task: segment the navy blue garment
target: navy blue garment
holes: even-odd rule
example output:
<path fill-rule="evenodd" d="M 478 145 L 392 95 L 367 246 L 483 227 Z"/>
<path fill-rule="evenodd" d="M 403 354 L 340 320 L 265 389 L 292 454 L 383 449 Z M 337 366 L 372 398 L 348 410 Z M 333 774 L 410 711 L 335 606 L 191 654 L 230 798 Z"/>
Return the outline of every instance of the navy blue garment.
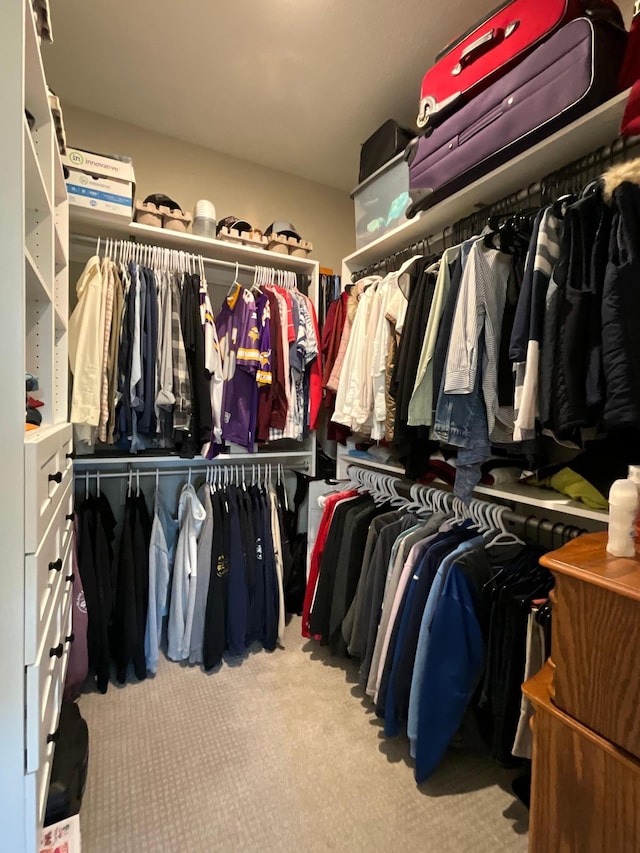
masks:
<path fill-rule="evenodd" d="M 450 568 L 431 626 L 430 639 L 420 697 L 416 754 L 415 778 L 419 784 L 429 777 L 441 759 L 462 721 L 467 707 L 481 676 L 485 657 L 485 646 L 481 628 L 475 612 L 472 592 L 463 572 L 455 563 Z"/>
<path fill-rule="evenodd" d="M 509 357 L 513 363 L 526 361 L 529 337 L 533 295 L 534 269 L 538 237 L 543 216 L 545 211 L 541 209 L 535 216 L 527 254 L 522 282 L 509 343 Z"/>
<path fill-rule="evenodd" d="M 263 644 L 265 650 L 272 651 L 276 648 L 278 631 L 279 601 L 278 583 L 274 552 L 273 535 L 271 527 L 271 519 L 269 499 L 265 492 L 261 489 L 261 501 L 263 509 L 264 551 L 265 618 L 265 630 Z"/>
<path fill-rule="evenodd" d="M 422 617 L 432 584 L 442 560 L 460 543 L 476 536 L 477 532 L 466 527 L 458 527 L 450 531 L 439 535 L 429 547 L 418 566 L 410 583 L 414 590 L 407 599 L 407 607 L 403 610 L 401 619 L 405 626 L 401 625 L 392 668 L 389 680 L 385 705 L 385 734 L 392 736 L 398 734 L 400 723 L 407 721 L 414 664 Z"/>
<path fill-rule="evenodd" d="M 120 433 L 119 443 L 123 446 L 132 438 L 132 421 L 130 387 L 132 366 L 133 342 L 135 327 L 135 298 L 136 288 L 135 283 L 137 266 L 130 262 L 129 267 L 130 286 L 124 298 L 122 331 L 118 356 L 118 389 L 120 393 L 119 405 L 120 409 L 117 421 Z"/>
<path fill-rule="evenodd" d="M 251 500 L 245 488 L 237 488 L 237 496 L 242 538 L 243 557 L 245 568 L 245 579 L 247 591 L 247 633 L 244 645 L 248 646 L 252 641 L 252 637 L 254 632 L 253 617 L 256 565 L 256 541 Z"/>
<path fill-rule="evenodd" d="M 230 536 L 230 518 L 226 499 L 220 491 L 213 491 L 211 498 L 213 518 L 213 529 L 210 578 L 206 604 L 203 649 L 203 661 L 205 670 L 210 670 L 221 662 L 226 643 L 227 607 L 228 595 Z"/>
<path fill-rule="evenodd" d="M 405 588 L 400 610 L 393 629 L 396 633 L 393 652 L 389 646 L 387 658 L 391 655 L 391 662 L 384 688 L 379 691 L 378 702 L 376 706 L 376 712 L 378 716 L 386 718 L 384 731 L 386 736 L 394 736 L 398 734 L 400 728 L 395 705 L 395 684 L 397 677 L 397 672 L 403 647 L 406 641 L 410 614 L 415 600 L 418 581 L 425 561 L 421 561 L 415 571 L 414 575 Z"/>
<path fill-rule="evenodd" d="M 140 432 L 140 423 L 144 409 L 145 385 L 145 346 L 146 342 L 145 337 L 147 282 L 144 273 L 144 267 L 138 266 L 139 292 L 139 317 L 137 318 L 139 325 L 140 353 L 141 375 L 135 387 L 134 396 L 132 402 L 132 407 L 138 415 L 136 423 L 137 432 Z"/>
<path fill-rule="evenodd" d="M 155 405 L 155 388 L 158 321 L 157 290 L 153 271 L 147 268 L 140 267 L 141 279 L 144 278 L 146 285 L 146 294 L 144 308 L 144 322 L 142 334 L 143 371 L 145 392 L 143 409 L 138 426 L 139 433 L 155 436 L 156 428 Z"/>
<path fill-rule="evenodd" d="M 136 640 L 132 656 L 135 675 L 140 680 L 145 679 L 147 674 L 146 659 L 144 644 L 149 597 L 149 549 L 151 534 L 151 521 L 143 492 L 136 495 L 136 522 L 133 533 L 134 565 L 134 573 L 136 617 L 137 628 L 136 633 Z"/>
<path fill-rule="evenodd" d="M 248 641 L 263 643 L 265 634 L 265 589 L 264 520 L 262 506 L 260 500 L 258 487 L 252 485 L 248 491 L 252 514 L 255 539 L 255 562 L 254 581 L 251 599 L 251 609 Z"/>
<path fill-rule="evenodd" d="M 242 545 L 242 534 L 236 486 L 228 485 L 226 492 L 229 509 L 229 563 L 227 641 L 227 648 L 230 654 L 235 656 L 244 654 L 247 631 L 247 598 L 246 573 Z"/>

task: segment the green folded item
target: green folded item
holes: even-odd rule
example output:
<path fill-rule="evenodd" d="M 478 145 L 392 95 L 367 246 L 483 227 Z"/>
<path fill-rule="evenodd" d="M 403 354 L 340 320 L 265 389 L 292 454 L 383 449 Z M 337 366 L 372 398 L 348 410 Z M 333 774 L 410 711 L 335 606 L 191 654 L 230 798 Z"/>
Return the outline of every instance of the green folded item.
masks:
<path fill-rule="evenodd" d="M 590 509 L 608 509 L 608 501 L 598 490 L 585 479 L 568 467 L 564 467 L 554 475 L 539 480 L 533 479 L 529 481 L 533 484 L 546 487 L 558 492 L 573 500 L 582 502 Z"/>

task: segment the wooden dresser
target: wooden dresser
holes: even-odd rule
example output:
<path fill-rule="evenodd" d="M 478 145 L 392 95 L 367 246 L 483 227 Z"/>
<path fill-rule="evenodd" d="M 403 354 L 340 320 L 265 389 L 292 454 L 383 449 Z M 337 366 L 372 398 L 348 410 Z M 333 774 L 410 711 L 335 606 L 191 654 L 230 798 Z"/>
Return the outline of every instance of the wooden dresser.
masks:
<path fill-rule="evenodd" d="M 584 535 L 542 559 L 542 563 L 554 574 L 552 656 L 541 672 L 522 688 L 535 707 L 533 726 L 533 769 L 530 818 L 530 850 L 534 853 L 638 853 L 640 849 L 640 558 L 616 558 L 606 554 L 606 533 Z"/>

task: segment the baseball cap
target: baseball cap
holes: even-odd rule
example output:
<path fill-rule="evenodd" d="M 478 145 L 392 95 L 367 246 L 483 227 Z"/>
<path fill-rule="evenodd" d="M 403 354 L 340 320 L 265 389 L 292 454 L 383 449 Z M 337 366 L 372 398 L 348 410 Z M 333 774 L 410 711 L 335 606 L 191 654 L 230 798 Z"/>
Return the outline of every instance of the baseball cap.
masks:
<path fill-rule="evenodd" d="M 294 226 L 290 223 L 283 220 L 277 220 L 270 225 L 264 233 L 266 237 L 273 234 L 278 235 L 282 235 L 300 240 L 300 236 Z"/>
<path fill-rule="evenodd" d="M 158 207 L 164 206 L 172 210 L 178 210 L 182 213 L 182 209 L 179 204 L 164 194 L 153 194 L 148 196 L 144 199 L 144 203 L 150 203 L 154 204 Z"/>
<path fill-rule="evenodd" d="M 250 231 L 253 230 L 251 225 L 245 220 L 233 216 L 229 216 L 218 222 L 216 233 L 219 234 L 222 228 L 227 228 L 236 230 L 240 232 Z"/>

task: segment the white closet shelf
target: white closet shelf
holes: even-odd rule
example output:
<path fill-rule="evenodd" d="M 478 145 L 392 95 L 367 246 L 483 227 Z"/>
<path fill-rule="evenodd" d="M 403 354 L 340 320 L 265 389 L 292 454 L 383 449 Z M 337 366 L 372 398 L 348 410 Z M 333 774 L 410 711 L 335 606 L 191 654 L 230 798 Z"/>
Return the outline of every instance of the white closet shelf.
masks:
<path fill-rule="evenodd" d="M 507 484 L 491 486 L 480 485 L 475 490 L 476 494 L 509 501 L 577 517 L 601 522 L 607 524 L 609 515 L 606 510 L 591 509 L 581 502 L 574 501 L 550 490 L 522 483 Z"/>
<path fill-rule="evenodd" d="M 37 128 L 52 121 L 48 101 L 46 80 L 34 20 L 31 0 L 24 0 L 26 21 L 25 32 L 25 46 L 24 63 L 25 107 L 34 116 Z"/>
<path fill-rule="evenodd" d="M 401 477 L 405 477 L 405 470 L 402 466 L 384 463 L 379 462 L 373 459 L 368 459 L 351 456 L 347 453 L 340 454 L 340 458 L 345 466 L 352 464 L 359 466 L 386 473 L 395 474 Z"/>
<path fill-rule="evenodd" d="M 491 172 L 470 184 L 451 196 L 343 259 L 343 270 L 347 273 L 363 268 L 424 238 L 433 235 L 437 238 L 447 227 L 476 210 L 526 186 L 568 163 L 614 140 L 618 135 L 620 123 L 630 90 L 626 90 L 604 104 L 555 133 Z"/>
<path fill-rule="evenodd" d="M 75 234 L 99 237 L 135 237 L 141 242 L 202 255 L 206 259 L 257 265 L 312 275 L 319 265 L 318 261 L 294 256 L 280 254 L 235 243 L 202 237 L 189 233 L 183 233 L 133 222 L 128 223 L 116 216 L 70 206 L 70 231 Z"/>
<path fill-rule="evenodd" d="M 55 424 L 44 424 L 36 429 L 25 432 L 24 437 L 24 444 L 34 444 L 45 440 L 49 434 L 59 433 L 61 428 L 60 422 Z"/>
<path fill-rule="evenodd" d="M 26 293 L 27 301 L 38 301 L 51 302 L 51 292 L 26 245 L 24 249 L 25 257 L 25 271 Z"/>
<path fill-rule="evenodd" d="M 34 142 L 25 117 L 23 118 L 24 142 L 25 191 L 25 205 L 27 210 L 40 211 L 49 210 L 51 206 L 48 192 L 37 155 Z"/>

